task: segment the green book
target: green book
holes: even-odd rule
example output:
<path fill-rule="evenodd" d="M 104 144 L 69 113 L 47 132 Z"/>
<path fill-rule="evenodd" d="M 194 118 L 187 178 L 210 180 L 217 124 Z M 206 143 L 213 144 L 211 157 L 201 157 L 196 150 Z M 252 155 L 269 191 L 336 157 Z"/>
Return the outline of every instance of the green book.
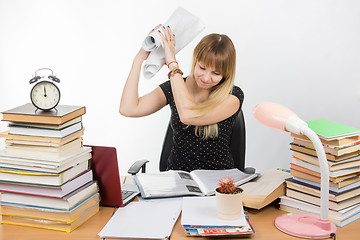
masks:
<path fill-rule="evenodd" d="M 319 137 L 325 140 L 330 141 L 336 139 L 346 138 L 349 137 L 356 136 L 360 135 L 360 129 L 359 129 L 342 124 L 332 121 L 324 119 L 317 119 L 319 120 L 315 120 L 307 121 L 309 128 L 313 130 Z"/>

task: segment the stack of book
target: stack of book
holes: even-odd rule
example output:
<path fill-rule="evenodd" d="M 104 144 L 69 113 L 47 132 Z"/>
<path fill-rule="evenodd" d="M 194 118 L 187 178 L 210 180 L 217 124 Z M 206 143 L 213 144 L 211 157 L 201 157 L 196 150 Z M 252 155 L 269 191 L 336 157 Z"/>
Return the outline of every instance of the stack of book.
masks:
<path fill-rule="evenodd" d="M 0 165 L 1 223 L 43 228 L 70 232 L 99 211 L 99 196 L 97 183 L 93 179 L 93 174 L 90 168 L 91 148 L 83 146 L 82 136 L 84 131 L 82 124 L 82 117 L 85 113 L 85 107 L 79 106 L 58 105 L 55 110 L 45 112 L 37 109 L 30 103 L 2 112 L 3 120 L 8 122 L 9 130 L 0 134 L 5 140 L 5 149 L 0 150 Z"/>
<path fill-rule="evenodd" d="M 359 218 L 360 218 L 360 136 L 360 129 L 353 128 L 339 123 L 323 119 L 306 122 L 309 126 L 319 137 L 323 145 L 326 154 L 329 171 L 329 219 L 334 222 L 337 226 L 342 227 Z M 292 177 L 286 180 L 286 196 L 281 197 L 280 204 L 280 209 L 290 212 L 320 214 L 320 187 L 321 177 L 319 163 L 316 152 L 312 143 L 306 136 L 292 134 L 293 142 L 290 144 L 293 151 L 293 158 L 290 169 Z"/>

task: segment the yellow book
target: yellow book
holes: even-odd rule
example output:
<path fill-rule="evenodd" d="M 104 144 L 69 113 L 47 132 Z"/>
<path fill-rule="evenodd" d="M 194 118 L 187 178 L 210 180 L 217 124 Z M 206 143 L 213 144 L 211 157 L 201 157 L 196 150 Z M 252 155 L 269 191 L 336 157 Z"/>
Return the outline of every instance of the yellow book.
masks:
<path fill-rule="evenodd" d="M 74 220 L 70 222 L 60 221 L 47 220 L 47 219 L 32 218 L 17 216 L 7 215 L 3 215 L 1 223 L 15 225 L 32 227 L 45 229 L 63 231 L 67 232 L 71 232 L 85 222 L 99 211 L 99 202 L 92 207 L 83 212 L 79 217 Z"/>
<path fill-rule="evenodd" d="M 0 203 L 1 207 L 1 211 L 0 215 L 5 216 L 12 216 L 28 218 L 41 219 L 52 221 L 56 221 L 69 223 L 74 221 L 81 216 L 82 213 L 99 203 L 100 199 L 99 193 L 96 193 L 86 199 L 75 206 L 69 210 L 61 210 L 53 208 L 34 207 L 25 205 L 6 203 Z"/>

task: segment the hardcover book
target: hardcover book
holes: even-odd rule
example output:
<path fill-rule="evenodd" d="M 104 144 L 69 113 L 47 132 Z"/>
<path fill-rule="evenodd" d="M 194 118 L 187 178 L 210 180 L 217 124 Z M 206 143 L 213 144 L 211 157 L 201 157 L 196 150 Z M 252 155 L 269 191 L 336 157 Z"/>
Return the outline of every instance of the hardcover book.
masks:
<path fill-rule="evenodd" d="M 287 188 L 289 189 L 286 189 L 286 195 L 287 197 L 291 197 L 305 202 L 320 206 L 320 197 L 318 197 L 308 194 L 304 193 L 291 189 Z M 337 211 L 350 207 L 359 203 L 360 199 L 360 195 L 358 195 L 351 198 L 338 202 L 333 201 L 329 201 L 329 209 Z"/>
<path fill-rule="evenodd" d="M 7 155 L 1 155 L 6 151 L 0 151 L 0 164 L 2 168 L 14 170 L 18 170 L 41 171 L 51 173 L 60 173 L 88 160 L 91 159 L 92 154 L 90 152 L 91 149 L 84 147 L 80 150 L 73 154 L 66 155 L 65 157 L 62 157 L 60 162 L 53 161 L 53 159 L 48 160 L 40 159 L 29 158 L 17 156 Z"/>
<path fill-rule="evenodd" d="M 99 203 L 100 199 L 99 193 L 95 193 L 81 202 L 76 205 L 72 208 L 68 210 L 64 210 L 53 208 L 47 208 L 34 206 L 30 206 L 21 204 L 0 202 L 1 207 L 1 211 L 0 215 L 10 215 L 22 217 L 33 218 L 38 219 L 51 220 L 65 222 L 69 222 L 73 221 L 77 218 L 86 210 Z"/>
<path fill-rule="evenodd" d="M 360 135 L 360 129 L 359 129 L 349 126 L 336 122 L 325 119 L 319 119 L 317 120 L 307 121 L 308 126 L 321 138 L 328 141 L 336 139 L 340 139 L 350 137 L 356 136 Z"/>
<path fill-rule="evenodd" d="M 51 208 L 63 210 L 68 210 L 72 208 L 89 197 L 98 192 L 98 187 L 96 181 L 92 181 L 80 187 L 74 191 L 65 196 L 61 198 L 57 198 L 31 195 L 14 193 L 2 192 L 1 197 L 1 203 L 6 203 L 21 204 L 29 206 L 42 207 L 47 208 Z"/>
<path fill-rule="evenodd" d="M 50 137 L 29 136 L 23 135 L 19 135 L 9 134 L 9 130 L 4 132 L 0 132 L 0 137 L 4 137 L 5 139 L 5 143 L 8 144 L 20 144 L 27 145 L 29 144 L 34 145 L 47 146 L 58 147 L 63 145 L 77 138 L 81 137 L 84 133 L 84 126 L 82 129 L 69 135 L 62 138 Z"/>
<path fill-rule="evenodd" d="M 3 117 L 2 121 L 19 122 L 37 123 L 46 124 L 52 124 L 57 125 L 62 124 L 68 121 L 85 114 L 86 110 L 84 106 L 59 105 L 54 109 L 50 111 L 45 111 L 39 110 L 30 103 L 25 104 L 6 111 L 2 112 Z"/>
<path fill-rule="evenodd" d="M 60 173 L 53 173 L 37 171 L 16 170 L 12 169 L 0 168 L 0 180 L 17 183 L 26 183 L 44 185 L 55 186 L 59 186 L 76 177 L 83 173 L 89 169 L 89 161 L 85 161 L 71 168 Z"/>
<path fill-rule="evenodd" d="M 34 184 L 17 183 L 2 181 L 0 179 L 0 191 L 3 192 L 19 193 L 24 194 L 42 196 L 50 197 L 61 198 L 73 191 L 89 182 L 93 180 L 93 173 L 91 169 L 75 178 L 62 185 L 57 187 Z"/>
<path fill-rule="evenodd" d="M 291 189 L 311 195 L 315 196 L 320 197 L 320 189 L 319 187 L 300 182 L 301 181 L 294 181 L 294 180 L 290 178 L 286 180 L 286 184 L 287 188 Z M 360 187 L 359 187 L 345 191 L 341 192 L 335 192 L 331 190 L 329 192 L 329 200 L 337 202 L 343 201 L 347 199 L 351 198 L 355 196 L 360 195 Z"/>

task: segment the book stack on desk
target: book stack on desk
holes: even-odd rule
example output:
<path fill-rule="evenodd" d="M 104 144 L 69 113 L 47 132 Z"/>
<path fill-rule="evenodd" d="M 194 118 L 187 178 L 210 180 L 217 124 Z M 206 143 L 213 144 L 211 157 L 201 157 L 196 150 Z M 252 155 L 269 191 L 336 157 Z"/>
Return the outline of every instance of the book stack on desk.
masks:
<path fill-rule="evenodd" d="M 0 169 L 1 223 L 57 230 L 69 232 L 73 230 L 99 211 L 99 196 L 97 183 L 93 179 L 93 174 L 90 168 L 91 148 L 83 146 L 82 136 L 84 132 L 82 124 L 82 117 L 85 113 L 85 107 L 81 106 L 58 105 L 55 110 L 45 112 L 37 109 L 31 104 L 27 104 L 2 112 L 3 120 L 9 122 L 9 130 L 0 134 L 5 138 L 5 149 L 0 150 Z"/>
<path fill-rule="evenodd" d="M 360 129 L 353 128 L 339 123 L 322 119 L 307 122 L 309 126 L 319 137 L 324 147 L 328 163 L 329 171 L 329 183 L 330 187 L 329 196 L 329 217 L 336 225 L 341 227 L 359 218 L 360 218 L 360 136 Z M 290 167 L 292 178 L 286 180 L 286 196 L 281 197 L 280 205 L 280 209 L 291 212 L 308 212 L 316 214 L 320 214 L 320 187 L 321 177 L 319 164 L 316 152 L 312 143 L 307 137 L 294 134 L 292 134 L 293 140 L 291 144 L 291 150 L 293 150 L 293 159 Z"/>

